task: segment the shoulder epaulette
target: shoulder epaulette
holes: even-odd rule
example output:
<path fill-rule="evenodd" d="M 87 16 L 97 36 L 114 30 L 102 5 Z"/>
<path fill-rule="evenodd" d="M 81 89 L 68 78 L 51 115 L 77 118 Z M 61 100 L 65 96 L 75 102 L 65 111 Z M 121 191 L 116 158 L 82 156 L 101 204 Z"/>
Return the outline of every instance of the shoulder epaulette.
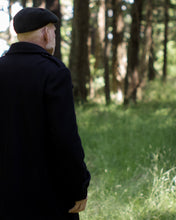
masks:
<path fill-rule="evenodd" d="M 55 63 L 58 67 L 65 67 L 65 66 L 60 60 L 53 56 L 49 54 L 45 53 L 41 53 L 42 56 L 50 60 Z"/>

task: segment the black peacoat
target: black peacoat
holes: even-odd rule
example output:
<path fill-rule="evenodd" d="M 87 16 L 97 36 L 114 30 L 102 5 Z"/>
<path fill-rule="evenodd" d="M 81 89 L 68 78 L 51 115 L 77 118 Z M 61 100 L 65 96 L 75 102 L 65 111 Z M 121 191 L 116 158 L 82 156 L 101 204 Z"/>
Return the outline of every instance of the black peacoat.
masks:
<path fill-rule="evenodd" d="M 68 210 L 73 207 L 75 202 L 86 198 L 87 194 L 87 189 L 90 179 L 90 175 L 84 161 L 84 153 L 78 132 L 74 107 L 72 92 L 72 86 L 70 73 L 63 63 L 45 51 L 44 49 L 37 45 L 25 42 L 19 42 L 12 45 L 6 55 L 0 59 L 0 220 L 45 220 L 68 220 L 79 219 L 78 214 L 68 214 Z"/>

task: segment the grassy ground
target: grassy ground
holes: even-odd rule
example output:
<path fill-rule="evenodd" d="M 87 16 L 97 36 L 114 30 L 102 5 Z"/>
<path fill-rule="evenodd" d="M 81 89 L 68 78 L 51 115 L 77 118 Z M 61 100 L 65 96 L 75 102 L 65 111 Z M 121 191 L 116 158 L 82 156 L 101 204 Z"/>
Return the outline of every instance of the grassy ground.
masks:
<path fill-rule="evenodd" d="M 79 130 L 85 150 L 87 164 L 92 176 L 91 183 L 89 189 L 89 198 L 86 211 L 81 213 L 81 220 L 153 220 L 176 220 L 176 121 L 176 80 L 172 79 L 164 86 L 157 82 L 148 86 L 143 102 L 125 109 L 121 106 L 111 105 L 107 107 L 102 105 L 90 104 L 81 107 L 77 107 L 77 117 L 79 126 Z"/>

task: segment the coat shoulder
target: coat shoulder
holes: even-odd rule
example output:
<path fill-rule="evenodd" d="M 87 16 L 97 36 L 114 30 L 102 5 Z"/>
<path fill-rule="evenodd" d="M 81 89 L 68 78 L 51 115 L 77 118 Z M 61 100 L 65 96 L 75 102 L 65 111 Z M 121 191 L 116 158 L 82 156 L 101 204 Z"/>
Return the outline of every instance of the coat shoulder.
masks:
<path fill-rule="evenodd" d="M 49 78 L 53 78 L 54 76 L 54 78 L 58 76 L 62 78 L 62 77 L 67 78 L 67 77 L 71 78 L 71 74 L 69 70 L 62 61 L 61 61 L 55 57 L 53 56 L 51 56 L 47 54 L 41 54 L 44 59 L 45 59 L 45 63 L 44 66 L 49 76 Z"/>

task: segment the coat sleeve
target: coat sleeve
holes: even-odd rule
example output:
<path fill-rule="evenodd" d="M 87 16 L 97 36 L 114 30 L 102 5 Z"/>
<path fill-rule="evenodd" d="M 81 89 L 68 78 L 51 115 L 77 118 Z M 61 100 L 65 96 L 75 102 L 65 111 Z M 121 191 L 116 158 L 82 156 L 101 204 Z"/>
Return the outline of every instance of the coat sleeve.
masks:
<path fill-rule="evenodd" d="M 66 194 L 68 194 L 74 201 L 78 201 L 86 198 L 87 194 L 87 188 L 89 184 L 90 179 L 90 175 L 88 170 L 84 161 L 84 152 L 78 132 L 72 92 L 72 87 L 71 76 L 69 70 L 65 67 L 60 67 L 59 71 L 49 74 L 45 91 L 47 111 L 47 115 L 49 131 L 50 140 L 52 145 L 55 149 L 57 161 L 56 165 L 58 169 L 57 173 L 58 177 L 61 181 Z"/>

